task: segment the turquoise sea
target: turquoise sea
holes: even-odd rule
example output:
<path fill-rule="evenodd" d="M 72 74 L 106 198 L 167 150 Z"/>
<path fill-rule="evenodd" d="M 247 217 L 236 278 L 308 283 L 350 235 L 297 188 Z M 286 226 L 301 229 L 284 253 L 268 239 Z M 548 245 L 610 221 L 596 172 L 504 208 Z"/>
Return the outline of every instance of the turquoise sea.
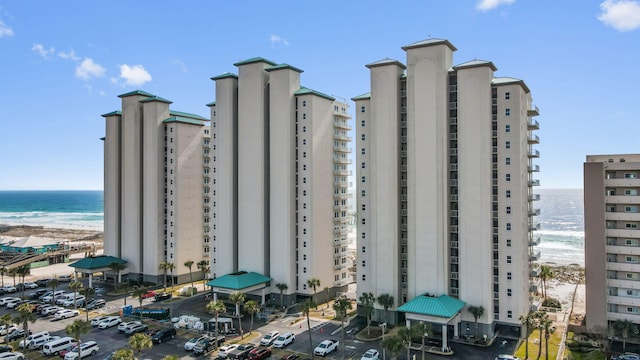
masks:
<path fill-rule="evenodd" d="M 103 191 L 0 191 L 0 224 L 44 226 L 60 228 L 70 228 L 103 230 L 104 215 L 103 210 Z"/>
<path fill-rule="evenodd" d="M 103 191 L 0 191 L 0 224 L 21 225 L 37 225 L 64 228 L 78 228 L 103 230 Z M 541 261 L 564 264 L 573 263 L 584 264 L 584 232 L 583 209 L 583 189 L 538 189 L 541 199 L 534 205 L 541 209 L 541 215 L 535 219 L 540 225 L 540 230 L 534 235 L 541 237 L 542 242 L 537 248 L 541 253 Z"/>

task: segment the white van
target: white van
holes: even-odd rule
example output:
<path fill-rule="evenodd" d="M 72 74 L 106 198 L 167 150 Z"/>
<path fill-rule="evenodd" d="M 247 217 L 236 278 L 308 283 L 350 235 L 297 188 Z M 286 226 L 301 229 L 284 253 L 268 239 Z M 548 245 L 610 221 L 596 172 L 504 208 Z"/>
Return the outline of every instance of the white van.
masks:
<path fill-rule="evenodd" d="M 60 351 L 65 349 L 71 345 L 76 343 L 75 339 L 71 337 L 62 337 L 62 338 L 45 343 L 42 350 L 43 354 L 48 355 L 58 355 Z"/>
<path fill-rule="evenodd" d="M 56 299 L 55 303 L 58 305 L 62 305 L 63 302 L 70 300 L 72 300 L 74 296 L 74 293 L 66 293 L 58 297 L 56 297 Z"/>
<path fill-rule="evenodd" d="M 85 297 L 86 296 L 81 295 L 77 295 L 77 297 L 75 299 L 75 303 L 78 307 L 82 307 L 84 305 Z M 62 306 L 73 306 L 74 304 L 74 298 L 72 295 L 70 298 L 63 301 L 61 303 Z"/>
<path fill-rule="evenodd" d="M 42 331 L 28 336 L 25 340 L 21 340 L 18 345 L 22 348 L 36 349 L 42 346 L 46 342 L 50 340 L 50 334 L 46 331 Z"/>

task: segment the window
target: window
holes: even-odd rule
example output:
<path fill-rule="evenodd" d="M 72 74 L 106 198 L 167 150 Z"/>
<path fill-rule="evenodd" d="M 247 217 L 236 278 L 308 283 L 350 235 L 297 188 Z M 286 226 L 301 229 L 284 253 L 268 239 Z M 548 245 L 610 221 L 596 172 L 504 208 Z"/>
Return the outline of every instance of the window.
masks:
<path fill-rule="evenodd" d="M 507 272 L 507 280 L 512 280 L 512 274 L 511 272 Z M 510 292 L 510 289 L 509 290 Z"/>
<path fill-rule="evenodd" d="M 637 226 L 639 226 L 635 223 L 626 223 L 625 226 L 625 228 L 630 229 L 637 229 Z"/>
<path fill-rule="evenodd" d="M 512 261 L 512 257 L 511 256 L 507 256 L 507 263 L 510 264 L 511 264 Z"/>
<path fill-rule="evenodd" d="M 624 195 L 629 195 L 636 196 L 637 194 L 637 190 L 635 189 L 625 189 L 624 191 Z"/>
<path fill-rule="evenodd" d="M 506 230 L 511 230 L 511 223 L 507 223 L 506 226 Z"/>
<path fill-rule="evenodd" d="M 505 177 L 506 181 L 510 181 L 511 179 L 510 174 L 506 174 Z"/>
<path fill-rule="evenodd" d="M 511 297 L 512 295 L 512 290 L 511 289 L 507 289 L 507 296 Z"/>
<path fill-rule="evenodd" d="M 624 178 L 629 179 L 633 179 L 637 178 L 637 174 L 635 173 L 625 173 L 624 176 Z"/>
<path fill-rule="evenodd" d="M 364 190 L 361 191 L 361 196 L 364 197 L 366 196 L 366 191 Z"/>
<path fill-rule="evenodd" d="M 510 92 L 505 92 L 505 100 L 509 100 L 510 98 Z"/>
<path fill-rule="evenodd" d="M 364 113 L 365 111 L 365 106 L 362 106 L 361 108 L 361 112 Z"/>
<path fill-rule="evenodd" d="M 306 132 L 306 126 L 303 126 L 303 133 Z"/>
<path fill-rule="evenodd" d="M 508 318 L 512 318 L 513 316 L 512 311 L 510 310 L 508 311 L 507 312 L 507 316 Z"/>
<path fill-rule="evenodd" d="M 363 183 L 367 182 L 366 181 L 366 177 L 364 176 L 362 176 L 361 181 Z"/>
<path fill-rule="evenodd" d="M 362 148 L 361 150 L 361 154 L 364 155 L 365 155 L 365 148 Z"/>
<path fill-rule="evenodd" d="M 303 114 L 303 120 L 307 119 L 306 118 L 306 114 Z"/>
<path fill-rule="evenodd" d="M 627 263 L 638 263 L 638 257 L 636 256 L 626 256 L 626 259 L 625 259 Z"/>
<path fill-rule="evenodd" d="M 304 108 L 306 106 L 306 102 L 307 101 L 303 100 L 302 105 Z"/>
<path fill-rule="evenodd" d="M 303 171 L 306 171 L 306 164 L 303 164 Z"/>
<path fill-rule="evenodd" d="M 361 120 L 361 126 L 364 127 L 366 123 L 365 120 Z"/>
<path fill-rule="evenodd" d="M 638 246 L 638 239 L 626 239 L 625 242 L 626 245 L 629 246 Z"/>
<path fill-rule="evenodd" d="M 505 126 L 505 132 L 508 133 L 510 132 L 510 125 L 508 124 L 506 125 Z"/>
<path fill-rule="evenodd" d="M 364 273 L 362 276 L 362 281 L 366 281 L 366 276 Z"/>
<path fill-rule="evenodd" d="M 511 247 L 512 243 L 512 240 L 511 239 L 507 239 L 506 244 L 507 242 L 507 247 Z"/>
<path fill-rule="evenodd" d="M 365 134 L 362 134 L 361 136 L 361 140 L 364 141 L 365 141 L 366 137 Z"/>
<path fill-rule="evenodd" d="M 506 141 L 505 145 L 506 149 L 510 149 L 511 147 L 511 143 L 510 141 Z"/>
<path fill-rule="evenodd" d="M 362 211 L 366 211 L 366 205 L 364 204 L 362 204 Z"/>
<path fill-rule="evenodd" d="M 366 219 L 365 218 L 361 219 L 362 226 L 363 225 L 367 224 L 366 223 Z"/>
<path fill-rule="evenodd" d="M 510 110 L 511 109 L 507 108 L 505 110 L 505 116 L 510 116 Z"/>
<path fill-rule="evenodd" d="M 507 214 L 511 214 L 511 207 L 509 206 L 506 207 L 506 212 Z"/>
<path fill-rule="evenodd" d="M 509 198 L 511 197 L 511 192 L 510 190 L 506 190 L 506 197 Z"/>
<path fill-rule="evenodd" d="M 366 247 L 364 246 L 362 246 L 362 253 L 366 253 Z"/>
<path fill-rule="evenodd" d="M 361 168 L 364 169 L 366 168 L 365 163 L 366 162 L 362 162 L 361 164 Z"/>
<path fill-rule="evenodd" d="M 362 267 L 366 267 L 366 262 L 364 259 L 362 262 Z"/>
<path fill-rule="evenodd" d="M 638 211 L 638 207 L 636 206 L 625 206 L 625 212 L 637 213 Z"/>
<path fill-rule="evenodd" d="M 506 165 L 510 165 L 511 164 L 511 160 L 510 157 L 508 157 L 505 159 L 505 163 Z"/>
<path fill-rule="evenodd" d="M 303 139 L 303 145 L 306 145 L 306 139 Z"/>

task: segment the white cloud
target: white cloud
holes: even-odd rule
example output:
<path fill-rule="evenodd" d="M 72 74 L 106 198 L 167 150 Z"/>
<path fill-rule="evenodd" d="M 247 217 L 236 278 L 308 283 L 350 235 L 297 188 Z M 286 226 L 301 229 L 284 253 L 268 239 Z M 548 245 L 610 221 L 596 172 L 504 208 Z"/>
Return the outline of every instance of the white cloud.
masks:
<path fill-rule="evenodd" d="M 0 38 L 5 37 L 9 37 L 14 35 L 13 29 L 6 24 L 2 21 L 0 19 Z"/>
<path fill-rule="evenodd" d="M 75 50 L 70 50 L 70 52 L 66 53 L 62 51 L 58 52 L 57 56 L 63 59 L 68 59 L 72 60 L 79 61 L 81 58 L 76 55 L 74 51 Z"/>
<path fill-rule="evenodd" d="M 52 46 L 48 49 L 47 49 L 41 44 L 35 44 L 32 48 L 31 50 L 35 52 L 40 56 L 45 59 L 48 59 L 50 55 L 55 54 L 55 50 Z"/>
<path fill-rule="evenodd" d="M 270 42 L 275 45 L 281 44 L 285 46 L 289 46 L 289 42 L 284 38 L 280 37 L 279 35 L 271 34 L 270 37 Z"/>
<path fill-rule="evenodd" d="M 120 75 L 119 77 L 125 80 L 124 85 L 128 85 L 137 86 L 144 84 L 152 80 L 151 75 L 146 71 L 142 65 L 134 65 L 130 66 L 126 64 L 120 66 Z"/>
<path fill-rule="evenodd" d="M 640 2 L 632 0 L 606 0 L 600 4 L 602 12 L 598 17 L 598 19 L 607 25 L 611 26 L 616 29 L 623 32 L 633 30 L 640 27 Z"/>
<path fill-rule="evenodd" d="M 188 72 L 188 69 L 184 63 L 180 60 L 176 60 L 178 59 L 174 60 L 173 59 L 173 64 L 177 66 L 181 69 L 182 72 Z"/>
<path fill-rule="evenodd" d="M 105 74 L 105 68 L 100 65 L 96 63 L 90 58 L 86 58 L 76 67 L 75 76 L 84 80 L 88 80 L 93 77 L 97 78 L 98 77 L 103 77 Z"/>
<path fill-rule="evenodd" d="M 516 1 L 514 0 L 482 0 L 476 5 L 476 9 L 477 9 L 484 12 L 491 10 L 498 7 L 502 5 L 507 5 L 511 4 Z"/>

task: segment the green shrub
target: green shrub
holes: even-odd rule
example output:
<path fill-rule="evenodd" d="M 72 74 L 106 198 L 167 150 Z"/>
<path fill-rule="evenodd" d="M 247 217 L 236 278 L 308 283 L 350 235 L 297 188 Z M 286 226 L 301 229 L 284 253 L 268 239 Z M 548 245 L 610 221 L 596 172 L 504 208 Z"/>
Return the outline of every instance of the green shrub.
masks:
<path fill-rule="evenodd" d="M 560 308 L 561 308 L 561 304 L 559 300 L 554 298 L 545 298 L 545 299 L 542 304 L 543 307 Z"/>

